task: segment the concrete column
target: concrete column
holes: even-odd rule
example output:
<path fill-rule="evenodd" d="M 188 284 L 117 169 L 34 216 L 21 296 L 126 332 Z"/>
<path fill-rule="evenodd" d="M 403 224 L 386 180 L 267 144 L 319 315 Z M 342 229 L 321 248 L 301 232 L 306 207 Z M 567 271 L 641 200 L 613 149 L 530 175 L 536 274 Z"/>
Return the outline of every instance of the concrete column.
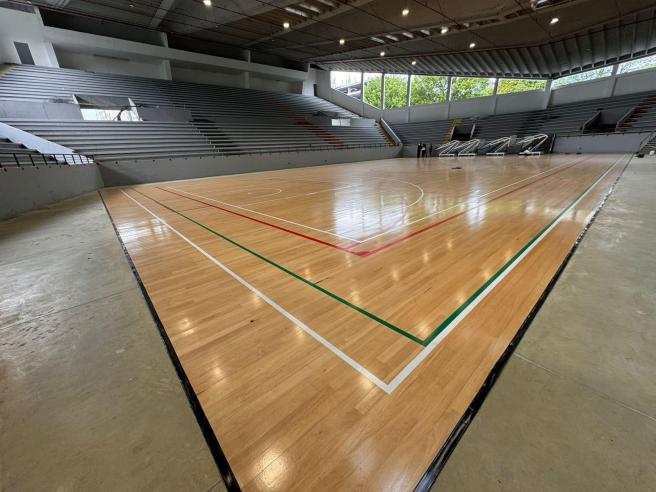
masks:
<path fill-rule="evenodd" d="M 491 110 L 493 115 L 496 114 L 498 95 L 499 78 L 496 78 L 495 80 L 493 92 L 492 98 L 493 96 L 492 106 Z"/>
<path fill-rule="evenodd" d="M 451 93 L 452 77 L 448 77 L 447 90 L 447 115 L 446 113 L 447 119 L 450 119 L 451 107 Z"/>
<path fill-rule="evenodd" d="M 551 101 L 552 89 L 553 79 L 548 79 L 546 84 L 544 100 L 542 105 L 542 109 L 546 109 L 549 105 Z"/>
<path fill-rule="evenodd" d="M 167 80 L 172 80 L 172 72 L 171 67 L 170 60 L 166 59 L 167 60 L 162 60 L 161 65 L 161 67 L 162 79 Z"/>
<path fill-rule="evenodd" d="M 250 72 L 245 70 L 242 74 L 242 84 L 243 88 L 248 89 L 250 88 Z M 251 63 L 251 51 L 249 50 L 243 50 L 242 55 L 243 53 L 244 60 L 248 62 L 249 63 Z"/>
<path fill-rule="evenodd" d="M 613 67 L 612 74 L 611 74 L 606 94 L 607 97 L 611 97 L 614 95 L 617 81 L 618 77 L 619 68 L 619 64 L 614 64 Z"/>
<path fill-rule="evenodd" d="M 410 107 L 411 93 L 411 79 L 412 75 L 408 74 L 407 82 L 406 99 L 406 110 Z"/>
<path fill-rule="evenodd" d="M 380 102 L 381 116 L 382 118 L 382 111 L 384 111 L 385 91 L 385 74 L 384 72 L 381 76 L 381 98 Z"/>

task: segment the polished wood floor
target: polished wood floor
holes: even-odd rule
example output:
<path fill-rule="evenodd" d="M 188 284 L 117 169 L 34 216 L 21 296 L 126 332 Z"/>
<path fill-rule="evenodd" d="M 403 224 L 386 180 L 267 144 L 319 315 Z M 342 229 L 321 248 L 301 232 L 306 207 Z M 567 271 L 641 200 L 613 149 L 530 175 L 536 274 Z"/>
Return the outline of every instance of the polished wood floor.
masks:
<path fill-rule="evenodd" d="M 102 190 L 113 219 L 241 487 L 245 490 L 412 490 L 427 469 L 629 159 L 625 157 L 598 155 L 458 159 L 395 159 L 201 179 Z"/>

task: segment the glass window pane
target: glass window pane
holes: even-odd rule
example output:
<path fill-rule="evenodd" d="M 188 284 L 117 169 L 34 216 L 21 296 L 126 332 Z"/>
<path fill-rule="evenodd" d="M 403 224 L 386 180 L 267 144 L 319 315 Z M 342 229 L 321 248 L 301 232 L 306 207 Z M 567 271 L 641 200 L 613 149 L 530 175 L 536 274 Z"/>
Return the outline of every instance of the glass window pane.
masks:
<path fill-rule="evenodd" d="M 407 87 L 408 75 L 404 74 L 385 74 L 385 81 L 384 109 L 401 109 L 406 107 L 407 97 Z"/>
<path fill-rule="evenodd" d="M 560 78 L 553 82 L 552 87 L 554 89 L 565 86 L 580 82 L 589 81 L 610 76 L 612 73 L 613 67 L 611 66 L 606 67 L 579 73 Z"/>
<path fill-rule="evenodd" d="M 627 73 L 635 71 L 650 69 L 656 68 L 656 55 L 652 55 L 644 58 L 633 60 L 620 64 L 619 67 L 618 74 Z"/>
<path fill-rule="evenodd" d="M 459 100 L 479 97 L 490 96 L 493 94 L 494 90 L 495 78 L 454 77 L 452 78 L 451 93 L 451 100 Z"/>
<path fill-rule="evenodd" d="M 381 108 L 382 73 L 364 73 L 363 101 L 368 104 L 377 108 Z"/>
<path fill-rule="evenodd" d="M 531 91 L 541 91 L 546 89 L 546 80 L 515 79 L 499 79 L 497 94 L 507 94 Z"/>
<path fill-rule="evenodd" d="M 444 76 L 431 76 L 413 75 L 411 79 L 411 93 L 410 106 L 434 104 L 447 102 L 448 98 L 448 77 Z"/>
<path fill-rule="evenodd" d="M 331 79 L 331 88 L 339 91 L 354 98 L 361 99 L 361 72 L 331 71 L 330 75 Z"/>

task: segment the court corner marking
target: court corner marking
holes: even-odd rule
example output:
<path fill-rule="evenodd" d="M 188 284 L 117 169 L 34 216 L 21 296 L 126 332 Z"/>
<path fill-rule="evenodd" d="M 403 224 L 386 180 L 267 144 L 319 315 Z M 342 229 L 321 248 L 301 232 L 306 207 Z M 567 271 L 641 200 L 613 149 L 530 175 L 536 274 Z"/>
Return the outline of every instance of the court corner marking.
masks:
<path fill-rule="evenodd" d="M 366 378 L 381 389 L 387 394 L 391 393 L 389 385 L 384 382 L 330 342 L 324 338 L 259 290 L 200 247 L 160 217 L 123 190 L 120 190 L 123 194 L 165 226 L 196 250 L 234 279 L 259 297 L 297 326 L 317 341 L 323 345 Z"/>

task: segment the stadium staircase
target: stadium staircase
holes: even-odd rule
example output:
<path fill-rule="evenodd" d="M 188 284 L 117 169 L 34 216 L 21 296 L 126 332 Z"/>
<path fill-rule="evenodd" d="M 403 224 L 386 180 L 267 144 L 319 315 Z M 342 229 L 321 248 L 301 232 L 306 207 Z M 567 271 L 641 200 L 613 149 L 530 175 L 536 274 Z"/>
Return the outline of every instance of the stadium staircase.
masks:
<path fill-rule="evenodd" d="M 653 151 L 656 153 L 656 132 L 653 137 L 640 149 L 640 153 L 644 154 L 648 154 Z"/>
<path fill-rule="evenodd" d="M 656 127 L 656 95 L 652 95 L 643 99 L 633 110 L 630 116 L 624 120 L 624 121 L 621 125 L 621 130 L 626 130 L 638 128 L 652 127 Z"/>
<path fill-rule="evenodd" d="M 376 126 L 333 126 L 331 119 L 350 120 L 358 116 L 319 97 L 143 78 L 111 74 L 100 74 L 76 70 L 20 65 L 0 77 L 0 101 L 33 101 L 76 104 L 79 98 L 120 98 L 131 101 L 138 109 L 159 110 L 173 109 L 188 115 L 188 121 L 113 121 L 53 120 L 5 117 L 0 119 L 7 124 L 84 153 L 93 154 L 97 160 L 153 159 L 167 157 L 226 155 L 311 150 L 330 150 L 365 147 L 389 147 L 390 143 Z"/>

